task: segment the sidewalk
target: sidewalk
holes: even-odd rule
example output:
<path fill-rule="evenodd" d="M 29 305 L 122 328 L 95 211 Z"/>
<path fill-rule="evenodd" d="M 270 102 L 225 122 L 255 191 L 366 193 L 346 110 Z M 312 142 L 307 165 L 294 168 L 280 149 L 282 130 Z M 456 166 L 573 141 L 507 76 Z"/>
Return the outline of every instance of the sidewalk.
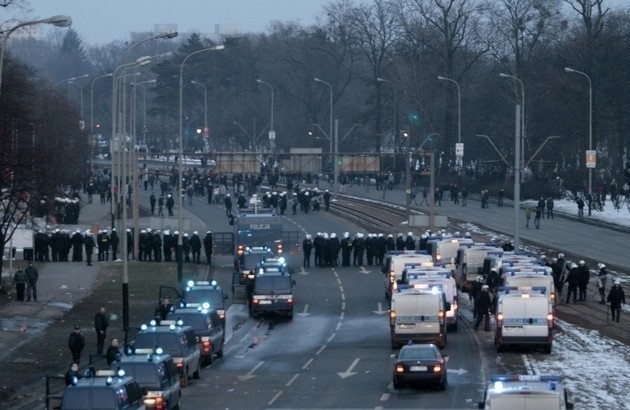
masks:
<path fill-rule="evenodd" d="M 84 256 L 84 262 L 35 262 L 34 266 L 39 270 L 39 279 L 37 283 L 38 302 L 15 302 L 15 286 L 7 287 L 7 294 L 0 296 L 0 364 L 5 365 L 19 364 L 26 365 L 33 363 L 32 359 L 14 356 L 17 349 L 26 344 L 34 337 L 44 332 L 48 326 L 64 320 L 64 316 L 83 299 L 90 295 L 92 287 L 102 267 L 113 262 L 97 262 L 96 249 L 93 258 L 93 266 L 87 266 Z M 83 232 L 89 229 L 111 229 L 110 204 L 101 204 L 96 197 L 94 203 L 84 205 L 81 209 L 78 225 L 65 225 L 51 226 L 51 229 L 66 229 L 72 232 L 79 230 Z M 3 272 L 11 277 L 19 264 L 26 266 L 26 261 L 19 259 L 11 261 L 13 271 L 9 272 L 9 260 L 3 260 Z M 0 409 L 5 399 L 13 392 L 0 390 Z M 144 217 L 139 219 L 141 230 L 148 226 L 150 218 Z M 121 239 L 123 232 L 121 220 L 116 220 L 116 228 Z M 201 221 L 195 220 L 195 229 L 202 229 Z M 195 218 L 184 209 L 184 217 Z M 129 218 L 128 227 L 132 226 Z M 66 369 L 59 369 L 60 373 Z"/>

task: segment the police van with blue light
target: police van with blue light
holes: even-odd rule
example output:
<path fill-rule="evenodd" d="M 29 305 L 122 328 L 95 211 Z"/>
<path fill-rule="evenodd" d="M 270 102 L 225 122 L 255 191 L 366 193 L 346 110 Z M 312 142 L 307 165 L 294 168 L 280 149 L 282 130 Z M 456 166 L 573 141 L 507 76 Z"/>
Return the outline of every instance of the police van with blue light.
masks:
<path fill-rule="evenodd" d="M 412 250 L 408 251 L 388 251 L 382 268 L 382 272 L 385 276 L 384 285 L 386 299 L 390 299 L 392 293 L 396 291 L 396 286 L 401 283 L 403 276 L 403 272 L 406 266 L 411 264 L 419 266 L 432 267 L 434 266 L 433 259 L 426 251 Z"/>
<path fill-rule="evenodd" d="M 474 243 L 473 239 L 469 237 L 465 237 L 458 235 L 452 235 L 445 234 L 437 236 L 433 236 L 429 238 L 426 245 L 428 252 L 433 258 L 434 262 L 438 264 L 444 264 L 452 271 L 454 271 L 456 266 L 455 263 L 459 247 L 464 244 L 470 244 Z"/>
<path fill-rule="evenodd" d="M 397 291 L 392 295 L 389 313 L 390 333 L 392 348 L 401 347 L 410 341 L 414 343 L 434 343 L 441 348 L 445 347 L 447 340 L 446 313 L 450 308 L 450 304 L 446 300 L 444 292 L 437 287 L 430 287 L 426 284 L 419 284 L 415 285 L 399 285 Z"/>
<path fill-rule="evenodd" d="M 160 286 L 159 291 L 159 301 L 167 298 L 175 302 L 174 306 L 192 308 L 196 308 L 205 305 L 205 309 L 209 309 L 216 310 L 224 326 L 226 323 L 226 302 L 228 298 L 216 281 L 198 281 L 188 280 L 183 292 L 170 286 Z"/>
<path fill-rule="evenodd" d="M 473 291 L 474 284 L 477 280 L 478 276 L 482 274 L 484 261 L 488 255 L 503 256 L 503 249 L 492 242 L 485 243 L 460 244 L 455 260 L 455 278 L 458 286 L 462 291 L 468 293 Z"/>
<path fill-rule="evenodd" d="M 553 307 L 551 300 L 547 295 L 547 289 L 543 287 L 504 287 L 499 290 L 495 316 L 496 325 L 494 343 L 499 353 L 507 346 L 542 346 L 547 354 L 552 352 L 553 334 L 554 318 Z"/>
<path fill-rule="evenodd" d="M 186 326 L 181 322 L 168 321 L 164 320 L 158 325 L 156 321 L 152 320 L 149 325 L 143 324 L 135 337 L 133 344 L 128 342 L 128 335 L 126 335 L 126 347 L 134 349 L 153 349 L 156 345 L 163 349 L 163 352 L 171 356 L 180 376 L 180 382 L 182 386 L 186 386 L 190 377 L 196 379 L 200 378 L 201 356 L 199 346 L 194 329 L 190 326 Z"/>
<path fill-rule="evenodd" d="M 249 312 L 252 317 L 256 318 L 263 314 L 272 313 L 281 315 L 293 319 L 294 302 L 293 289 L 295 282 L 292 278 L 290 272 L 282 266 L 272 266 L 260 264 L 256 269 L 253 281 L 248 285 L 249 303 Z"/>
<path fill-rule="evenodd" d="M 181 321 L 184 325 L 188 325 L 194 329 L 200 352 L 202 364 L 211 365 L 214 360 L 214 356 L 223 357 L 223 349 L 225 338 L 225 331 L 224 326 L 216 310 L 212 309 L 208 303 L 204 302 L 201 306 L 177 308 L 168 313 L 166 319 L 177 322 Z"/>
<path fill-rule="evenodd" d="M 181 405 L 181 394 L 179 373 L 170 355 L 164 353 L 160 346 L 153 349 L 136 349 L 135 351 L 130 349 L 113 365 L 120 369 L 124 370 L 126 374 L 134 378 L 142 390 L 144 398 L 144 403 L 147 409 L 159 410 L 178 409 Z"/>
<path fill-rule="evenodd" d="M 562 381 L 562 376 L 550 375 L 493 375 L 486 389 L 483 401 L 478 403 L 478 409 L 507 410 L 532 409 L 557 410 L 570 410 L 574 408 L 573 403 L 569 402 L 567 391 Z"/>
<path fill-rule="evenodd" d="M 60 406 L 61 410 L 67 410 L 114 409 L 118 410 L 137 409 L 147 409 L 143 403 L 143 397 L 142 390 L 134 378 L 125 374 L 124 370 L 120 369 L 116 370 L 107 370 L 97 371 L 95 375 L 79 379 L 75 378 L 70 386 L 66 387 L 63 393 Z"/>
<path fill-rule="evenodd" d="M 546 293 L 554 305 L 557 303 L 557 294 L 555 289 L 554 280 L 551 273 L 551 268 L 546 266 L 534 265 L 517 265 L 515 266 L 505 267 L 503 270 L 504 286 L 509 287 L 535 287 L 539 288 L 542 287 L 546 288 Z"/>
<path fill-rule="evenodd" d="M 406 283 L 412 286 L 426 284 L 429 289 L 436 287 L 442 291 L 445 295 L 446 300 L 450 305 L 446 312 L 446 317 L 447 329 L 451 331 L 457 331 L 458 327 L 458 293 L 455 280 L 452 276 L 451 271 L 447 268 L 433 267 L 435 268 L 418 268 L 408 270 L 406 274 Z"/>

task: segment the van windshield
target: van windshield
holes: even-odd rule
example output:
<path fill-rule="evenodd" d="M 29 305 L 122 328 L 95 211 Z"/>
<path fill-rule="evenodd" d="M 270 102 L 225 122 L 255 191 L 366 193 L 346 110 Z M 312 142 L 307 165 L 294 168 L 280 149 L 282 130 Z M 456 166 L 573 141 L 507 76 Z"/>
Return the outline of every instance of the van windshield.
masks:
<path fill-rule="evenodd" d="M 122 363 L 121 368 L 125 370 L 126 374 L 134 377 L 140 386 L 151 386 L 159 384 L 158 379 L 158 371 L 153 363 L 140 363 L 132 364 Z"/>
<path fill-rule="evenodd" d="M 135 348 L 148 349 L 152 349 L 156 347 L 161 347 L 165 353 L 175 357 L 179 357 L 182 355 L 181 351 L 181 347 L 186 345 L 186 340 L 185 336 L 174 333 L 159 333 L 140 333 L 136 336 L 135 343 Z"/>
<path fill-rule="evenodd" d="M 185 299 L 187 303 L 198 303 L 200 304 L 206 302 L 210 304 L 210 306 L 215 308 L 223 305 L 223 301 L 222 294 L 220 290 L 214 289 L 192 289 L 187 291 L 185 295 Z"/>
<path fill-rule="evenodd" d="M 291 289 L 291 281 L 289 277 L 285 276 L 262 276 L 255 279 L 255 293 L 269 294 L 270 293 L 290 293 Z"/>
<path fill-rule="evenodd" d="M 209 321 L 208 317 L 204 314 L 200 313 L 193 313 L 183 314 L 175 312 L 167 314 L 167 320 L 176 320 L 181 319 L 186 326 L 190 326 L 196 331 L 197 335 L 202 334 L 207 334 L 209 329 L 208 323 Z"/>

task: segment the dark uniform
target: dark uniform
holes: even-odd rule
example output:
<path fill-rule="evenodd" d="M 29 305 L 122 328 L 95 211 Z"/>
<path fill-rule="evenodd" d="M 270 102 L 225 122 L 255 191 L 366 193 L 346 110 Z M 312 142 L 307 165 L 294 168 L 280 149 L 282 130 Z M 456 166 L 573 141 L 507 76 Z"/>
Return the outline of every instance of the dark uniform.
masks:
<path fill-rule="evenodd" d="M 314 244 L 313 246 L 313 242 L 311 239 L 311 235 L 306 235 L 305 239 L 303 240 L 302 247 L 304 256 L 303 257 L 303 267 L 310 267 L 310 262 L 311 254 Z"/>
<path fill-rule="evenodd" d="M 587 301 L 587 289 L 588 283 L 590 279 L 590 275 L 589 268 L 586 266 L 585 261 L 581 260 L 578 267 L 578 275 L 579 281 L 578 285 L 579 291 L 579 301 Z"/>
<path fill-rule="evenodd" d="M 612 315 L 612 320 L 618 322 L 620 321 L 620 316 L 622 305 L 626 303 L 625 299 L 625 295 L 619 281 L 615 281 L 613 287 L 611 287 L 610 291 L 607 298 L 607 302 L 610 303 L 610 307 Z"/>
<path fill-rule="evenodd" d="M 492 298 L 490 294 L 488 285 L 484 285 L 481 291 L 477 297 L 475 301 L 476 321 L 474 326 L 474 330 L 478 331 L 479 326 L 485 317 L 485 331 L 489 331 L 489 316 L 493 305 Z"/>
<path fill-rule="evenodd" d="M 565 282 L 568 284 L 568 290 L 567 294 L 566 303 L 569 303 L 570 299 L 573 294 L 573 303 L 576 303 L 578 284 L 579 286 L 579 275 L 578 268 L 576 264 L 572 264 L 568 274 Z"/>
<path fill-rule="evenodd" d="M 207 265 L 210 265 L 213 251 L 213 241 L 212 232 L 208 230 L 203 240 L 204 251 L 205 251 L 207 261 Z"/>
<path fill-rule="evenodd" d="M 104 344 L 106 337 L 107 329 L 109 325 L 109 321 L 107 316 L 105 312 L 105 308 L 101 308 L 97 313 L 94 318 L 94 328 L 96 333 L 97 339 L 97 354 L 103 354 Z"/>
<path fill-rule="evenodd" d="M 68 342 L 68 346 L 71 352 L 73 362 L 79 364 L 81 357 L 81 353 L 85 346 L 85 339 L 81 332 L 80 326 L 75 325 L 74 330 L 69 336 Z"/>
<path fill-rule="evenodd" d="M 200 264 L 200 259 L 202 243 L 197 231 L 194 231 L 191 237 L 190 238 L 190 245 L 192 253 L 192 262 L 195 263 Z"/>

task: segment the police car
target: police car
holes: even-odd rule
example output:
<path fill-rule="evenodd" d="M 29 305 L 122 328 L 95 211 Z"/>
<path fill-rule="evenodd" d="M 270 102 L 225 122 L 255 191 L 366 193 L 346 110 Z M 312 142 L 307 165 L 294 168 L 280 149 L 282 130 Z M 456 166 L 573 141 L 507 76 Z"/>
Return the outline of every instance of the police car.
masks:
<path fill-rule="evenodd" d="M 190 326 L 194 329 L 199 345 L 202 363 L 209 364 L 213 363 L 214 356 L 223 357 L 223 348 L 225 337 L 225 332 L 224 327 L 216 310 L 211 309 L 207 302 L 196 308 L 183 308 L 175 309 L 167 315 L 167 320 L 182 321 L 184 325 Z"/>
<path fill-rule="evenodd" d="M 71 385 L 64 390 L 61 402 L 61 410 L 92 409 L 147 409 L 143 404 L 143 398 L 142 389 L 133 377 L 127 376 L 123 369 L 117 371 L 111 370 L 97 371 L 95 377 L 88 377 L 80 379 L 74 379 Z"/>
<path fill-rule="evenodd" d="M 129 350 L 126 355 L 122 356 L 120 360 L 114 364 L 117 368 L 124 370 L 126 374 L 134 378 L 142 390 L 144 397 L 144 403 L 147 409 L 163 410 L 180 408 L 181 402 L 181 395 L 179 373 L 170 356 L 164 353 L 160 347 L 153 349 L 136 349 L 135 351 Z"/>
<path fill-rule="evenodd" d="M 529 409 L 562 410 L 571 410 L 574 406 L 568 400 L 567 392 L 563 385 L 561 376 L 549 375 L 493 375 L 487 387 L 483 401 L 478 403 L 478 409 L 506 410 Z"/>
<path fill-rule="evenodd" d="M 173 361 L 179 372 L 181 385 L 186 386 L 190 377 L 198 379 L 200 375 L 201 357 L 200 351 L 195 332 L 192 327 L 170 321 L 161 321 L 159 326 L 154 319 L 149 325 L 143 324 L 140 331 L 136 336 L 132 349 L 152 349 L 156 346 L 162 347 L 164 353 L 169 354 L 173 359 Z"/>

